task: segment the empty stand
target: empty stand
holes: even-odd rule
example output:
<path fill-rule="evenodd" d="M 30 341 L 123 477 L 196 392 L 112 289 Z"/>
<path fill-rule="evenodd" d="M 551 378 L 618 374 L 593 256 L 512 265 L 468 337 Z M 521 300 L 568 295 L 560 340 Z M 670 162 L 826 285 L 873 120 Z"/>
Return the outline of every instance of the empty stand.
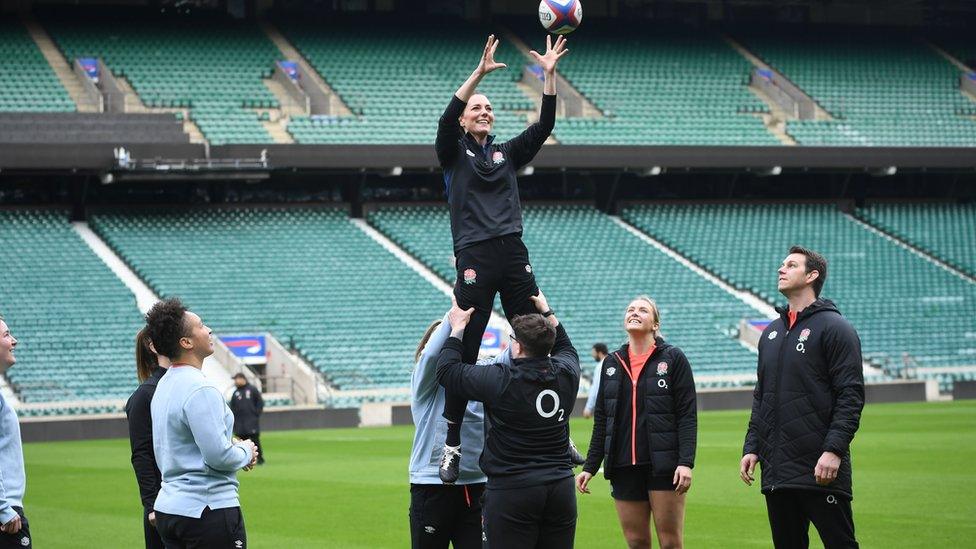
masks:
<path fill-rule="evenodd" d="M 157 16 L 140 16 L 133 12 L 123 11 L 115 17 L 109 12 L 80 24 L 74 20 L 57 18 L 46 21 L 44 25 L 69 60 L 79 57 L 100 57 L 115 75 L 126 78 L 148 108 L 189 108 L 191 117 L 211 144 L 244 143 L 271 143 L 272 139 L 260 122 L 254 109 L 278 107 L 278 102 L 261 80 L 269 77 L 280 54 L 255 24 L 202 15 L 177 19 Z"/>
<path fill-rule="evenodd" d="M 18 362 L 6 375 L 24 403 L 115 399 L 125 399 L 137 385 L 133 352 L 135 335 L 141 327 L 140 315 L 133 295 L 87 246 L 73 230 L 64 211 L 0 211 L 0 227 L 4 248 L 3 274 L 0 278 L 0 309 L 19 344 L 16 351 Z"/>
<path fill-rule="evenodd" d="M 68 94 L 23 26 L 6 15 L 0 22 L 0 112 L 73 112 L 76 108 Z"/>
<path fill-rule="evenodd" d="M 755 374 L 755 355 L 739 344 L 734 334 L 739 320 L 762 315 L 626 230 L 590 206 L 526 206 L 524 210 L 525 228 L 524 238 L 538 283 L 559 315 L 585 363 L 590 345 L 602 341 L 614 349 L 627 339 L 623 329 L 623 312 L 630 299 L 645 293 L 657 300 L 662 313 L 662 331 L 669 342 L 684 348 L 697 376 L 738 376 Z M 448 214 L 446 206 L 382 208 L 369 214 L 368 221 L 451 283 L 455 280 Z"/>
<path fill-rule="evenodd" d="M 183 130 L 182 122 L 172 114 L 165 113 L 153 114 L 26 113 L 0 113 L 0 142 L 7 143 L 108 143 L 122 145 L 137 143 L 189 143 L 189 137 Z"/>
<path fill-rule="evenodd" d="M 858 210 L 857 215 L 871 224 L 913 245 L 932 256 L 965 272 L 972 276 L 976 276 L 976 205 L 932 204 L 875 204 Z"/>
<path fill-rule="evenodd" d="M 408 386 L 416 344 L 431 320 L 440 318 L 449 306 L 448 298 L 354 226 L 343 209 L 246 209 L 136 214 L 132 213 L 100 214 L 93 217 L 92 226 L 121 257 L 161 296 L 180 296 L 217 334 L 266 329 L 285 345 L 291 345 L 340 389 L 379 389 Z"/>
<path fill-rule="evenodd" d="M 557 122 L 555 134 L 562 144 L 677 145 L 780 145 L 779 140 L 765 129 L 760 118 L 741 113 L 765 112 L 769 109 L 747 89 L 751 65 L 715 33 L 670 26 L 655 26 L 650 30 L 643 24 L 632 27 L 598 20 L 590 20 L 570 37 L 570 54 L 560 61 L 558 70 L 579 92 L 604 112 L 606 119 L 568 119 Z M 535 47 L 542 37 L 535 26 L 518 29 Z"/>
<path fill-rule="evenodd" d="M 787 131 L 802 145 L 879 146 L 976 146 L 976 122 L 956 114 L 959 110 L 973 105 L 958 90 L 959 70 L 920 41 L 906 34 L 868 29 L 818 29 L 811 32 L 785 28 L 780 32 L 746 33 L 736 34 L 752 52 L 775 68 L 810 95 L 836 119 L 829 121 L 788 121 Z"/>
<path fill-rule="evenodd" d="M 278 26 L 285 35 L 357 116 L 349 117 L 293 117 L 288 128 L 298 143 L 335 143 L 432 144 L 436 135 L 437 121 L 458 87 L 477 65 L 489 30 L 483 32 L 467 23 L 453 21 L 448 24 L 410 22 L 410 33 L 403 33 L 400 22 L 372 21 L 355 24 L 350 22 L 329 25 L 284 21 Z M 492 103 L 496 115 L 494 132 L 501 139 L 508 139 L 524 129 L 527 123 L 524 111 L 535 111 L 534 103 L 516 86 L 526 60 L 514 46 L 502 40 L 495 58 L 509 67 L 489 74 L 478 88 Z"/>
<path fill-rule="evenodd" d="M 976 284 L 969 283 L 858 225 L 854 220 L 828 205 L 658 205 L 628 207 L 623 214 L 627 220 L 734 286 L 751 292 L 773 304 L 783 304 L 786 300 L 778 293 L 776 271 L 791 245 L 800 244 L 821 252 L 828 260 L 828 278 L 822 295 L 831 299 L 859 331 L 865 356 L 889 367 L 901 366 L 905 353 L 922 367 L 968 365 L 976 364 L 976 341 L 972 329 L 976 311 Z"/>

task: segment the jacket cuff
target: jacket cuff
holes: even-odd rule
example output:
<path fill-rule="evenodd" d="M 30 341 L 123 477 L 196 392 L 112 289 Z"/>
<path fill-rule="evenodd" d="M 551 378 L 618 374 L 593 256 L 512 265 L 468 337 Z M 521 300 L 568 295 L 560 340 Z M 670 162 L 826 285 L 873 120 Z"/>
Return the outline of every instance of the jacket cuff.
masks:
<path fill-rule="evenodd" d="M 8 506 L 0 512 L 0 524 L 5 524 L 12 520 L 20 515 L 10 506 Z"/>

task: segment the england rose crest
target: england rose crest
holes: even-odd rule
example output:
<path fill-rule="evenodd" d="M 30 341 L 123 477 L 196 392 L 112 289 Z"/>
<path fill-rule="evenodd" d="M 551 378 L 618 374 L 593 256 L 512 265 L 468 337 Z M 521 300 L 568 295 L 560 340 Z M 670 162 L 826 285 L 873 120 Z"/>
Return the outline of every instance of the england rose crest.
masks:
<path fill-rule="evenodd" d="M 477 272 L 473 269 L 466 269 L 463 273 L 464 284 L 473 284 L 476 282 Z"/>
<path fill-rule="evenodd" d="M 504 161 L 504 157 L 502 152 L 500 151 L 495 151 L 492 156 L 493 163 L 497 165 L 503 163 Z"/>
<path fill-rule="evenodd" d="M 806 329 L 802 330 L 798 339 L 798 342 L 804 342 L 809 338 L 811 331 L 809 328 L 804 328 Z"/>
<path fill-rule="evenodd" d="M 660 362 L 657 366 L 657 375 L 662 376 L 667 374 L 668 372 L 668 364 L 665 362 Z"/>

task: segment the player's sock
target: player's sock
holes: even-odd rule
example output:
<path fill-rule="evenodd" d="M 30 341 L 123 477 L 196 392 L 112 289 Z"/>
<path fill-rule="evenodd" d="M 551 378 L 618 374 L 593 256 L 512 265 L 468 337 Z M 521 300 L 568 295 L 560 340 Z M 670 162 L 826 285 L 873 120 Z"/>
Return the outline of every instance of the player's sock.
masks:
<path fill-rule="evenodd" d="M 459 446 L 461 442 L 460 437 L 461 423 L 457 422 L 448 421 L 445 443 L 448 446 Z"/>

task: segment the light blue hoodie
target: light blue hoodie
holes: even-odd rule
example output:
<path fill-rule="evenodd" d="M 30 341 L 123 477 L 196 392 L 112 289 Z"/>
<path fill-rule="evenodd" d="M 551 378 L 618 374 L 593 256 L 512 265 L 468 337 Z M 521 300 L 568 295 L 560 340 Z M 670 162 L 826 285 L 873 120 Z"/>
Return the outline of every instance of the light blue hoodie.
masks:
<path fill-rule="evenodd" d="M 416 427 L 409 468 L 410 484 L 443 484 L 438 475 L 446 435 L 447 423 L 442 414 L 445 402 L 445 390 L 436 381 L 436 364 L 438 356 L 444 344 L 450 336 L 450 327 L 446 314 L 443 321 L 431 336 L 424 348 L 412 374 L 411 393 L 412 397 L 411 408 L 414 423 Z M 460 464 L 460 475 L 456 485 L 487 483 L 487 478 L 480 468 L 479 461 L 484 445 L 484 418 L 483 403 L 469 400 L 461 431 L 462 458 Z M 510 351 L 506 351 L 485 363 L 484 368 L 500 362 L 511 362 Z"/>
<path fill-rule="evenodd" d="M 202 371 L 191 366 L 177 366 L 173 365 L 159 382 L 151 403 L 153 440 L 156 462 L 162 475 L 161 488 L 154 505 L 155 511 L 199 519 L 207 506 L 214 510 L 239 506 L 237 471 L 250 463 L 251 454 L 243 443 L 231 443 L 234 418 L 218 389 L 208 384 Z"/>
<path fill-rule="evenodd" d="M 23 507 L 23 503 L 26 481 L 20 429 L 17 414 L 0 393 L 0 523 L 5 524 L 19 515 L 12 507 Z"/>

